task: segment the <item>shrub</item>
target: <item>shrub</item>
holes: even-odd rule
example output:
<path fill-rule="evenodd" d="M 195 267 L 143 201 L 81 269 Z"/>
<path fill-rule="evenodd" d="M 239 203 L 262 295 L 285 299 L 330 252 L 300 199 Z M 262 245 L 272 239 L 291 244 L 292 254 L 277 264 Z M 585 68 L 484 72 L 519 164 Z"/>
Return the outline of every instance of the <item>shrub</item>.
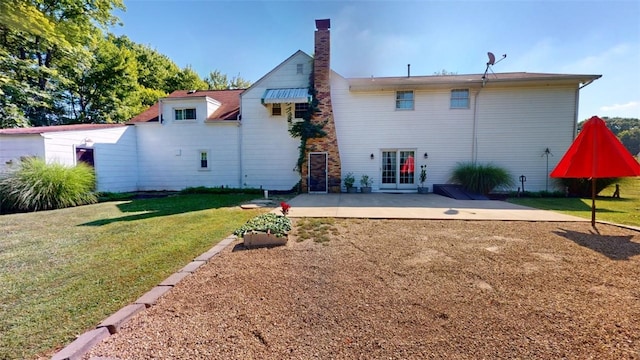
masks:
<path fill-rule="evenodd" d="M 557 180 L 562 184 L 563 188 L 566 188 L 569 196 L 591 198 L 592 194 L 591 186 L 592 180 L 588 178 L 564 178 Z M 609 186 L 619 181 L 619 178 L 596 178 L 596 195 Z"/>
<path fill-rule="evenodd" d="M 479 164 L 467 162 L 468 163 L 458 163 L 453 171 L 450 181 L 461 185 L 465 190 L 486 195 L 495 189 L 511 187 L 514 183 L 513 178 L 506 170 L 497 166 L 490 164 Z"/>
<path fill-rule="evenodd" d="M 19 167 L 5 175 L 0 181 L 0 199 L 3 209 L 14 211 L 31 211 L 55 209 L 98 202 L 97 197 L 93 192 L 95 184 L 95 175 L 92 167 L 80 162 L 75 168 L 59 164 L 46 164 L 44 160 L 37 158 L 28 158 L 21 161 Z"/>
<path fill-rule="evenodd" d="M 291 229 L 291 220 L 285 216 L 280 216 L 273 213 L 267 213 L 257 216 L 250 220 L 241 227 L 234 231 L 234 235 L 242 237 L 247 233 L 256 232 L 263 232 L 272 234 L 281 237 L 286 235 Z"/>

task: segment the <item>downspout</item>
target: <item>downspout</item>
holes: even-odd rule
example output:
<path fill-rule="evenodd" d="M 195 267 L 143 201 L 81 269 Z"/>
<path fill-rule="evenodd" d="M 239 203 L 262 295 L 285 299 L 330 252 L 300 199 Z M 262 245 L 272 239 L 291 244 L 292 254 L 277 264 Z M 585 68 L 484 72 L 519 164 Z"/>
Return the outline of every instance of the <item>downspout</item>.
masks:
<path fill-rule="evenodd" d="M 477 146 L 478 148 L 477 139 L 477 130 L 478 132 L 477 120 L 478 96 L 485 84 L 483 79 L 482 85 L 474 95 L 474 100 L 473 123 L 473 130 L 472 147 L 472 151 L 471 158 L 474 165 L 477 161 Z"/>
<path fill-rule="evenodd" d="M 577 134 L 578 113 L 579 109 L 579 95 L 580 87 L 579 87 L 575 89 L 574 110 L 574 118 L 572 136 L 571 140 L 572 142 L 575 138 Z"/>
<path fill-rule="evenodd" d="M 577 135 L 577 127 L 579 111 L 579 94 L 580 90 L 587 86 L 591 84 L 596 79 L 592 79 L 577 88 L 575 92 L 575 98 L 574 117 L 573 132 L 573 136 L 571 140 L 573 141 Z"/>
<path fill-rule="evenodd" d="M 238 138 L 239 170 L 238 174 L 239 178 L 239 186 L 241 189 L 244 188 L 243 175 L 243 159 L 244 155 L 242 137 L 242 126 L 241 122 L 242 116 L 242 97 L 240 93 L 239 98 L 239 112 L 237 118 Z"/>

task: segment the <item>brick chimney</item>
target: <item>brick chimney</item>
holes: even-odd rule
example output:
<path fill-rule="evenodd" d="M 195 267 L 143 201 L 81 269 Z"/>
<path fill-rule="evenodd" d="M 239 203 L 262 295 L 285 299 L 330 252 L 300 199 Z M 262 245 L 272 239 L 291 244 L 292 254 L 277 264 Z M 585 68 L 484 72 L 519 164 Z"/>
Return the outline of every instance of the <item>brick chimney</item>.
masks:
<path fill-rule="evenodd" d="M 307 143 L 305 161 L 302 167 L 302 182 L 303 191 L 307 192 L 308 170 L 308 152 L 326 152 L 328 157 L 328 167 L 327 171 L 328 179 L 328 192 L 340 192 L 341 178 L 341 165 L 336 132 L 331 101 L 331 91 L 330 76 L 331 72 L 330 63 L 330 19 L 323 19 L 321 20 L 316 20 L 314 66 L 314 85 L 319 112 L 314 115 L 311 120 L 312 123 L 321 123 L 327 121 L 322 130 L 326 132 L 326 136 L 321 138 L 309 139 Z"/>

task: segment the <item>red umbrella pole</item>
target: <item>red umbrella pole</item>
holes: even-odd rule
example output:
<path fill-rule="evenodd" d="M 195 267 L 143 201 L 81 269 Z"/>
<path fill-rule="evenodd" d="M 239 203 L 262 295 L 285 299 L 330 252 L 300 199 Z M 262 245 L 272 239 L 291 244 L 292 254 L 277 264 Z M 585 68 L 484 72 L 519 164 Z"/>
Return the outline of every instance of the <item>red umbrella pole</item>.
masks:
<path fill-rule="evenodd" d="M 596 179 L 594 176 L 592 179 L 592 214 L 591 221 L 592 227 L 596 228 L 595 227 L 595 223 L 596 205 L 595 201 L 596 195 Z"/>

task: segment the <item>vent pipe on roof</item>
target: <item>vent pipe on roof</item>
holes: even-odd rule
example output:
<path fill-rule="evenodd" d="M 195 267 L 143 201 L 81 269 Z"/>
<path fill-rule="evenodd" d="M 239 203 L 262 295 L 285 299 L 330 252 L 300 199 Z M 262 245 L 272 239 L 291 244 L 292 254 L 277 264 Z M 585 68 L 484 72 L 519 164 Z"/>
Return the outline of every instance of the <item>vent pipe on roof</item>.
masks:
<path fill-rule="evenodd" d="M 408 64 L 407 65 L 407 77 L 410 77 L 410 66 L 412 65 Z"/>

